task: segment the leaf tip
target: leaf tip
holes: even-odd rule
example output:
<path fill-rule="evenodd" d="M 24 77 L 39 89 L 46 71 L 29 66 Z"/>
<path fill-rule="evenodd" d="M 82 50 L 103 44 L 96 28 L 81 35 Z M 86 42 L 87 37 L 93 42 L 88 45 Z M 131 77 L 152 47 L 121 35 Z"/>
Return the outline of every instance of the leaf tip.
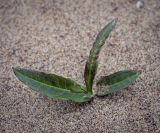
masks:
<path fill-rule="evenodd" d="M 139 76 L 142 72 L 141 71 L 137 71 L 137 75 Z"/>
<path fill-rule="evenodd" d="M 115 25 L 117 24 L 118 18 L 116 18 L 112 20 L 112 24 Z"/>
<path fill-rule="evenodd" d="M 116 18 L 112 20 L 111 23 L 114 28 L 115 28 L 116 24 L 117 24 L 118 18 Z"/>
<path fill-rule="evenodd" d="M 134 74 L 138 77 L 141 73 L 140 71 L 134 71 L 136 70 L 132 71 L 136 73 Z"/>
<path fill-rule="evenodd" d="M 15 73 L 19 72 L 17 71 L 21 69 L 18 67 L 12 67 L 12 69 L 15 75 L 17 74 Z"/>
<path fill-rule="evenodd" d="M 15 74 L 17 70 L 17 67 L 12 67 L 12 69 L 14 73 Z"/>
<path fill-rule="evenodd" d="M 14 74 L 19 80 L 19 78 L 18 74 L 19 76 L 19 72 L 20 74 L 22 69 L 19 67 L 12 67 L 12 69 L 14 73 Z"/>

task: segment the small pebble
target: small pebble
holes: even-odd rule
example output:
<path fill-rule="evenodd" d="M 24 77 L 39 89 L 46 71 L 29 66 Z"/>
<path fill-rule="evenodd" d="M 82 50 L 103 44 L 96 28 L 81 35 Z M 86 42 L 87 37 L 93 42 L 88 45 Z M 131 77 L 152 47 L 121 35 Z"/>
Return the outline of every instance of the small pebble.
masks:
<path fill-rule="evenodd" d="M 141 8 L 143 8 L 144 4 L 144 2 L 142 1 L 137 1 L 136 6 L 136 7 L 140 9 Z"/>

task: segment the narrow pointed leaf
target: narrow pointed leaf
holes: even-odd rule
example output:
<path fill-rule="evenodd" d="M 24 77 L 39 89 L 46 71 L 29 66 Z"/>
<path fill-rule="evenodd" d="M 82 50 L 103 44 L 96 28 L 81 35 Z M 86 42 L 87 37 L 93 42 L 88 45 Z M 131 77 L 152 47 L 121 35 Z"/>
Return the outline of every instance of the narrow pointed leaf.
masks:
<path fill-rule="evenodd" d="M 15 74 L 18 78 L 21 81 L 25 84 L 27 85 L 35 91 L 39 92 L 44 95 L 49 97 L 64 100 L 71 100 L 75 102 L 80 102 L 78 103 L 89 101 L 91 97 L 88 95 L 84 94 L 84 87 L 78 84 L 74 81 L 68 78 L 64 78 L 64 77 L 53 74 L 47 74 L 43 72 L 41 72 L 30 70 L 18 68 L 13 68 Z"/>
<path fill-rule="evenodd" d="M 123 71 L 120 71 L 115 73 L 108 76 L 106 76 L 100 79 L 97 83 L 98 86 L 102 85 L 105 86 L 105 85 L 109 85 L 109 86 L 106 90 L 106 91 L 100 94 L 96 94 L 99 96 L 104 96 L 110 93 L 121 90 L 122 89 L 127 87 L 135 81 L 139 75 L 139 72 L 138 72 L 131 70 L 127 70 Z"/>
<path fill-rule="evenodd" d="M 92 94 L 93 93 L 92 91 L 93 81 L 96 74 L 97 69 L 98 65 L 98 61 L 97 60 L 101 49 L 105 42 L 105 41 L 108 37 L 110 33 L 115 27 L 117 20 L 118 19 L 115 19 L 112 21 L 103 28 L 98 35 L 96 39 L 90 52 L 90 54 L 85 67 L 85 71 L 84 76 L 87 89 L 88 92 Z"/>

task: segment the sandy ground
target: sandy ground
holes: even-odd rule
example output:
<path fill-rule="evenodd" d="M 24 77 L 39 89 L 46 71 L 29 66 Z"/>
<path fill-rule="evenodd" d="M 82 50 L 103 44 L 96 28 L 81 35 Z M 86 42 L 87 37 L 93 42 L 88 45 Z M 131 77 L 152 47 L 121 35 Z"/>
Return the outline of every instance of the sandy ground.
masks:
<path fill-rule="evenodd" d="M 35 0 L 37 1 L 30 0 L 26 1 L 22 0 L 0 0 L 0 133 L 92 133 L 144 133 L 160 133 L 160 39 L 160 0 L 144 0 L 145 4 L 141 9 L 136 8 L 136 1 L 134 0 L 80 0 Z M 119 92 L 110 95 L 104 98 L 95 98 L 91 103 L 82 105 L 76 105 L 70 102 L 62 102 L 47 98 L 31 90 L 20 82 L 15 77 L 11 68 L 17 66 L 55 73 L 73 78 L 83 84 L 83 76 L 84 66 L 93 42 L 99 30 L 114 18 L 119 18 L 116 28 L 106 43 L 100 55 L 100 65 L 96 80 L 101 76 L 115 72 L 119 70 L 130 69 L 140 70 L 142 74 L 135 84 Z"/>

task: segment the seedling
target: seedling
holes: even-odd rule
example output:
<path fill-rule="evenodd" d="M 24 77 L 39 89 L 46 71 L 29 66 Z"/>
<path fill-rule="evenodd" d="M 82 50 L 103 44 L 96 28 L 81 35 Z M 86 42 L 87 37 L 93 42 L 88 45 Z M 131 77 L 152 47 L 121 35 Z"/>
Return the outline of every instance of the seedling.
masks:
<path fill-rule="evenodd" d="M 54 74 L 49 74 L 42 72 L 19 68 L 13 68 L 13 70 L 18 79 L 35 91 L 40 92 L 40 93 L 49 97 L 54 98 L 61 100 L 70 100 L 77 103 L 81 103 L 89 101 L 95 96 L 104 96 L 110 93 L 121 90 L 121 89 L 125 88 L 135 81 L 139 74 L 137 71 L 131 70 L 126 70 L 117 72 L 108 76 L 103 77 L 98 81 L 96 85 L 99 86 L 108 86 L 104 92 L 102 93 L 95 94 L 93 90 L 93 82 L 97 71 L 98 63 L 98 57 L 101 49 L 112 30 L 114 29 L 117 21 L 117 19 L 114 19 L 103 28 L 98 35 L 96 39 L 90 52 L 90 54 L 85 67 L 84 77 L 85 83 L 87 85 L 82 85 L 71 79 Z"/>

